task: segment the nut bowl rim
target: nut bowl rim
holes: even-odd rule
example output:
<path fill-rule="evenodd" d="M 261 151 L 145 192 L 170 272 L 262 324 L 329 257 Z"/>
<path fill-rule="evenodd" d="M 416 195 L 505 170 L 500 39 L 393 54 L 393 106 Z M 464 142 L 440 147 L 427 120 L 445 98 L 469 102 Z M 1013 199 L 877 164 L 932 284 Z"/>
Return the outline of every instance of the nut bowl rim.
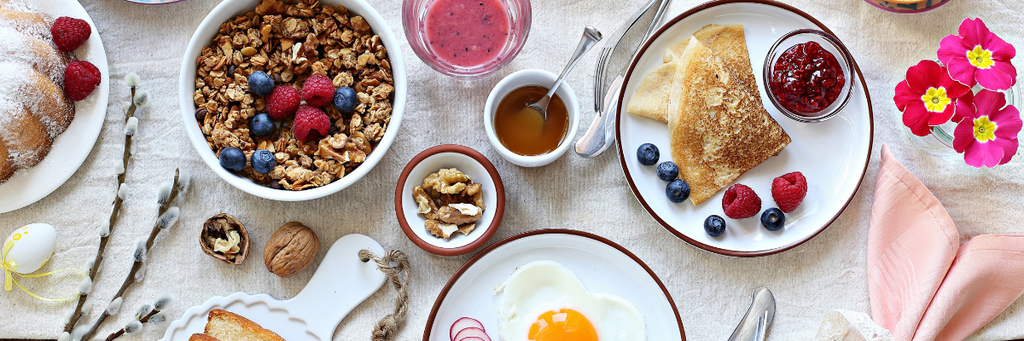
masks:
<path fill-rule="evenodd" d="M 765 92 L 769 100 L 783 115 L 798 122 L 809 123 L 822 122 L 835 116 L 843 110 L 853 96 L 855 80 L 853 57 L 845 45 L 836 36 L 820 30 L 804 28 L 791 31 L 778 38 L 768 51 L 764 60 L 762 78 Z M 784 51 L 800 42 L 810 42 L 808 41 L 823 42 L 827 44 L 820 44 L 827 51 L 833 54 L 839 63 L 844 76 L 846 80 L 836 100 L 823 110 L 815 113 L 814 116 L 804 115 L 791 111 L 779 102 L 770 84 L 771 74 L 774 69 L 775 62 Z M 806 39 L 797 39 L 802 37 L 811 37 Z"/>
<path fill-rule="evenodd" d="M 383 138 L 362 164 L 352 172 L 324 186 L 297 191 L 271 188 L 257 184 L 251 180 L 228 171 L 219 165 L 219 160 L 209 146 L 195 119 L 196 108 L 192 96 L 195 91 L 196 60 L 204 47 L 218 33 L 220 24 L 254 9 L 258 2 L 250 0 L 224 0 L 206 16 L 191 37 L 184 54 L 179 76 L 179 100 L 185 132 L 197 153 L 207 166 L 222 179 L 238 189 L 258 197 L 279 201 L 300 201 L 316 199 L 338 192 L 354 184 L 374 168 L 383 158 L 397 136 L 405 107 L 407 92 L 407 75 L 400 44 L 393 32 L 384 19 L 374 8 L 362 0 L 322 0 L 321 3 L 327 5 L 343 5 L 352 12 L 364 17 L 381 40 L 388 52 L 388 58 L 391 65 L 395 89 L 390 122 Z"/>
<path fill-rule="evenodd" d="M 433 254 L 444 256 L 456 256 L 465 254 L 483 247 L 496 232 L 502 220 L 505 207 L 505 191 L 500 175 L 492 163 L 481 153 L 469 147 L 456 144 L 445 144 L 431 147 L 414 156 L 404 168 L 397 182 L 394 199 L 395 209 L 398 222 L 406 236 L 415 244 L 422 249 Z M 493 191 L 496 197 L 496 203 L 493 208 L 494 216 L 482 234 L 478 234 L 475 239 L 465 245 L 457 247 L 446 247 L 435 245 L 421 238 L 411 227 L 405 216 L 404 206 L 405 202 L 404 190 L 409 181 L 409 177 L 412 172 L 421 162 L 430 157 L 444 153 L 451 153 L 462 154 L 472 159 L 485 169 L 494 185 Z"/>

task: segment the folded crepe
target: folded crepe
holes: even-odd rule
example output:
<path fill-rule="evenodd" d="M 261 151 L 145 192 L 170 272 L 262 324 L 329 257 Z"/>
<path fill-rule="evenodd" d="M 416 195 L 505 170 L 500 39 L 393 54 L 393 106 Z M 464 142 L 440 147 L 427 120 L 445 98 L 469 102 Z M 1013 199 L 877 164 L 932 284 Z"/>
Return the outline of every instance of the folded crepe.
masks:
<path fill-rule="evenodd" d="M 690 198 L 694 205 L 699 205 L 747 171 L 780 152 L 792 140 L 762 105 L 756 83 L 747 84 L 744 80 L 754 78 L 748 62 L 745 69 L 735 64 L 736 71 L 730 69 L 728 60 L 747 60 L 743 35 L 715 35 L 713 44 L 722 46 L 723 52 L 717 53 L 693 36 L 675 60 L 678 64 L 671 91 L 669 115 L 670 141 L 672 158 L 679 168 L 680 177 L 688 183 L 691 189 Z M 742 59 L 731 54 L 743 54 Z"/>

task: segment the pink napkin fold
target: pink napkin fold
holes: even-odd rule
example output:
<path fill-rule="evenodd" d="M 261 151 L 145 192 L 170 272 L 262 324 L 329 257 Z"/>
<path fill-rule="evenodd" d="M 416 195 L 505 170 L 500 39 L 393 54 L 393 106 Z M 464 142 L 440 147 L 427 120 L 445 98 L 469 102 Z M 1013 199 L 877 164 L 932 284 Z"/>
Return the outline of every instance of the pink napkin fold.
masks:
<path fill-rule="evenodd" d="M 976 237 L 961 246 L 960 238 L 952 219 L 923 183 L 895 159 L 887 145 L 883 145 L 870 221 L 867 260 L 872 318 L 876 323 L 890 331 L 897 341 L 928 340 L 962 340 L 977 331 L 1005 309 L 1024 293 L 1024 236 L 1008 235 L 985 235 Z"/>

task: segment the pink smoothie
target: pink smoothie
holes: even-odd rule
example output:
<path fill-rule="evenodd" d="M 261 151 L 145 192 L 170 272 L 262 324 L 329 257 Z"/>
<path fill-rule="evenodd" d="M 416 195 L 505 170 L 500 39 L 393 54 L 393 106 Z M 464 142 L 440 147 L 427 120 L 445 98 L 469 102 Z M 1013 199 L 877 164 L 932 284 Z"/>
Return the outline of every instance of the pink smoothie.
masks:
<path fill-rule="evenodd" d="M 510 26 L 508 10 L 499 0 L 435 0 L 429 7 L 425 23 L 425 28 L 430 50 L 440 59 L 454 65 L 462 67 L 472 67 L 494 61 L 507 42 Z"/>

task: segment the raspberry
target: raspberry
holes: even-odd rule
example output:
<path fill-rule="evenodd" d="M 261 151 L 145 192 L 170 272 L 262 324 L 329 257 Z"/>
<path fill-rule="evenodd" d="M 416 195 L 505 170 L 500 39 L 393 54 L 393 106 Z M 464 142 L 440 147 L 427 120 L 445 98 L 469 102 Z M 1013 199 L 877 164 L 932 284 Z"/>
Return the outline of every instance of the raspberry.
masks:
<path fill-rule="evenodd" d="M 729 217 L 735 219 L 741 219 L 751 217 L 757 214 L 760 210 L 761 204 L 761 200 L 751 188 L 745 185 L 739 184 L 734 184 L 725 191 L 722 203 L 725 214 Z"/>
<path fill-rule="evenodd" d="M 315 107 L 323 107 L 333 102 L 335 89 L 334 89 L 332 81 L 327 77 L 321 74 L 313 74 L 304 81 L 301 93 L 302 100 L 305 100 L 307 105 Z"/>
<path fill-rule="evenodd" d="M 788 213 L 793 211 L 798 207 L 804 198 L 808 189 L 805 177 L 801 172 L 797 171 L 780 176 L 774 179 L 771 188 L 773 198 L 778 206 L 783 212 Z"/>
<path fill-rule="evenodd" d="M 289 118 L 294 115 L 301 101 L 299 91 L 288 85 L 283 85 L 275 88 L 271 94 L 267 97 L 265 106 L 268 114 L 274 119 L 279 120 L 283 120 Z"/>
<path fill-rule="evenodd" d="M 330 118 L 320 109 L 304 105 L 300 105 L 296 113 L 292 129 L 295 137 L 300 140 L 305 141 L 310 141 L 319 139 L 327 135 L 330 129 Z"/>
<path fill-rule="evenodd" d="M 66 96 L 75 101 L 80 101 L 84 99 L 94 91 L 101 81 L 101 74 L 97 67 L 87 61 L 73 61 L 67 65 L 65 72 L 64 91 Z"/>
<path fill-rule="evenodd" d="M 61 17 L 56 19 L 50 30 L 55 44 L 60 51 L 67 52 L 73 51 L 83 44 L 91 36 L 91 26 L 84 20 L 67 17 Z"/>

